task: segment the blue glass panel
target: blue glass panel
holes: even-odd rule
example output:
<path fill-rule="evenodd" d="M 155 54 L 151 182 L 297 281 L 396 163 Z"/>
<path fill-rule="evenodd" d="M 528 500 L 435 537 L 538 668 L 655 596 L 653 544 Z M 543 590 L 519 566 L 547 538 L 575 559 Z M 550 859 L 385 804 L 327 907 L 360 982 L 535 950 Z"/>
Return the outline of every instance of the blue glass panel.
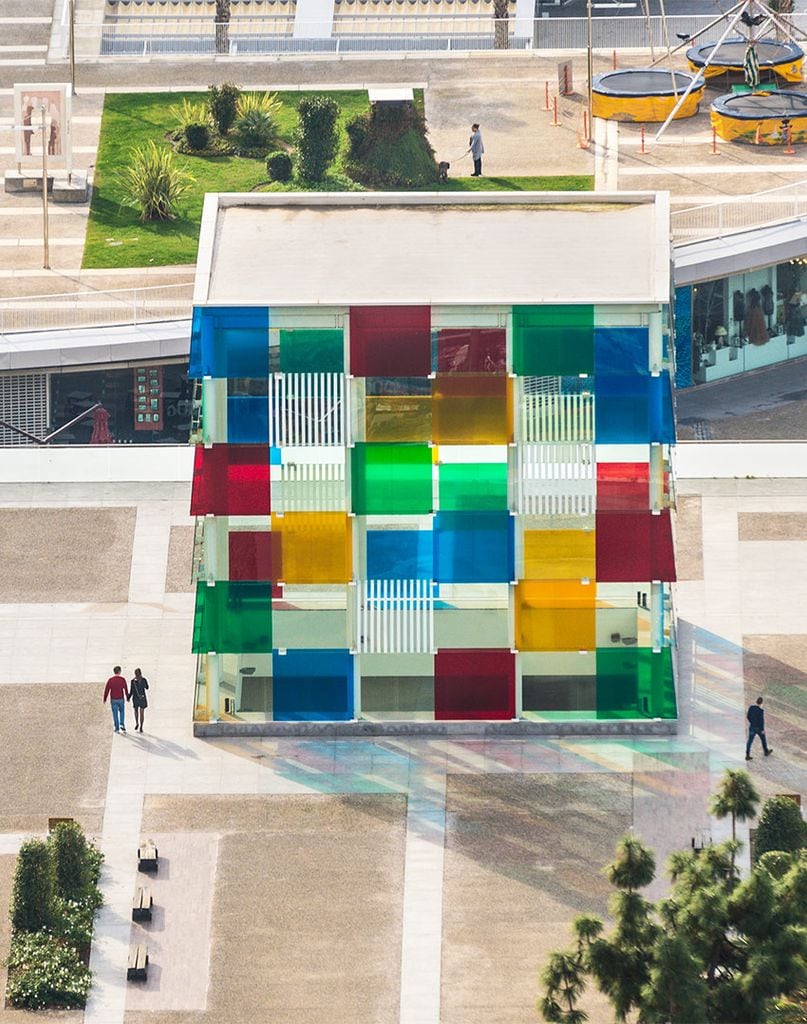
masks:
<path fill-rule="evenodd" d="M 349 651 L 340 649 L 288 650 L 285 655 L 273 650 L 273 718 L 277 721 L 320 721 L 349 720 L 353 718 L 353 658 Z"/>
<path fill-rule="evenodd" d="M 265 378 L 269 372 L 269 310 L 265 307 L 201 307 L 194 309 L 190 350 L 189 376 L 197 378 L 208 376 L 219 378 L 250 377 Z"/>
<path fill-rule="evenodd" d="M 367 579 L 431 579 L 433 571 L 433 559 L 432 532 L 428 530 L 370 530 L 366 534 L 367 572 Z"/>
<path fill-rule="evenodd" d="M 512 517 L 507 512 L 440 512 L 435 517 L 434 548 L 435 580 L 446 583 L 477 582 L 508 582 L 514 579 L 514 534 Z"/>
<path fill-rule="evenodd" d="M 264 396 L 229 396 L 227 400 L 227 435 L 229 443 L 268 443 L 269 437 L 268 412 L 268 398 Z"/>
<path fill-rule="evenodd" d="M 676 387 L 688 387 L 693 385 L 692 368 L 692 289 L 690 285 L 676 289 L 675 294 L 675 338 L 676 374 L 675 381 Z"/>
<path fill-rule="evenodd" d="M 652 441 L 674 444 L 674 431 L 669 371 L 663 371 L 658 377 L 601 376 L 595 380 L 595 439 L 598 444 L 648 443 Z"/>
<path fill-rule="evenodd" d="M 647 327 L 598 327 L 594 329 L 595 347 L 595 377 L 599 375 L 649 375 L 649 335 Z"/>

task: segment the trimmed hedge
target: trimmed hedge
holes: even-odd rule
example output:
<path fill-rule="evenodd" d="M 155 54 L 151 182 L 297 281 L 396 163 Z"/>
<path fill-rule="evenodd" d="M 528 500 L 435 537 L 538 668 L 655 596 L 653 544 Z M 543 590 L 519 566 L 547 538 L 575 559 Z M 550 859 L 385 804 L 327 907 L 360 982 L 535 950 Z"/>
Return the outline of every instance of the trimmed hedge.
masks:
<path fill-rule="evenodd" d="M 303 182 L 315 182 L 323 179 L 337 152 L 339 140 L 337 129 L 337 123 L 341 109 L 334 99 L 324 95 L 303 98 L 298 105 L 299 122 L 295 135 L 298 160 L 298 175 Z"/>
<path fill-rule="evenodd" d="M 807 846 L 807 824 L 803 820 L 800 808 L 795 801 L 786 796 L 778 795 L 766 800 L 762 809 L 755 834 L 755 854 L 757 858 L 768 852 L 775 851 L 790 853 L 797 852 Z"/>
<path fill-rule="evenodd" d="M 293 162 L 291 156 L 285 151 L 279 150 L 271 153 L 267 156 L 266 161 L 267 172 L 272 181 L 283 182 L 287 182 L 291 180 L 293 173 Z"/>

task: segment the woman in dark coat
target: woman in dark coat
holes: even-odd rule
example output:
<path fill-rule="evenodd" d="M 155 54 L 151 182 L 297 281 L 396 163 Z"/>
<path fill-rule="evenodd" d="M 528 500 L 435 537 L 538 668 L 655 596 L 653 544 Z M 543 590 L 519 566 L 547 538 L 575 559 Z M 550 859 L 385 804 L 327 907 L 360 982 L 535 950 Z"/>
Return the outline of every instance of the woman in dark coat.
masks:
<path fill-rule="evenodd" d="M 135 731 L 143 732 L 143 724 L 144 712 L 148 704 L 146 693 L 149 687 L 148 681 L 142 674 L 140 668 L 136 668 L 134 677 L 130 683 L 130 697 L 134 712 L 135 722 Z"/>

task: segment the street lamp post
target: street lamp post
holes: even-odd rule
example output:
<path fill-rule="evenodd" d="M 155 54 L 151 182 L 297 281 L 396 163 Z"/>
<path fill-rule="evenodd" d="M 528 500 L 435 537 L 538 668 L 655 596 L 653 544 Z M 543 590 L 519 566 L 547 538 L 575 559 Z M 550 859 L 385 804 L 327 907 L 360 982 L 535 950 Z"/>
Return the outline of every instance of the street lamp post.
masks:
<path fill-rule="evenodd" d="M 41 107 L 41 124 L 42 162 L 42 192 L 43 214 L 43 269 L 50 269 L 49 258 L 49 234 L 48 211 L 48 165 L 47 161 L 49 134 L 47 123 L 47 106 L 43 103 Z"/>
<path fill-rule="evenodd" d="M 75 56 L 75 0 L 69 0 L 69 56 L 70 64 L 71 92 L 75 95 L 76 87 Z"/>
<path fill-rule="evenodd" d="M 590 143 L 592 139 L 592 95 L 593 73 L 593 35 L 592 12 L 592 0 L 587 0 L 587 108 L 588 112 L 587 139 L 586 141 Z"/>

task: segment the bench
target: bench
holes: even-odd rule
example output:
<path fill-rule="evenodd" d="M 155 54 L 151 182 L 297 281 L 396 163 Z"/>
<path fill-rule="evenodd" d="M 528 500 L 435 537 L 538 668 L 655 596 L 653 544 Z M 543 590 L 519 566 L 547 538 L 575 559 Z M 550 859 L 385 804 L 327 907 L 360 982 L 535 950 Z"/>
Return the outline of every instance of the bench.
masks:
<path fill-rule="evenodd" d="M 153 841 L 149 840 L 140 845 L 137 852 L 139 861 L 138 866 L 140 871 L 145 872 L 156 873 L 158 869 L 158 851 Z"/>
<path fill-rule="evenodd" d="M 152 918 L 152 910 L 153 900 L 150 888 L 146 887 L 138 887 L 132 902 L 132 912 L 131 916 L 133 921 L 150 921 Z"/>
<path fill-rule="evenodd" d="M 129 952 L 127 974 L 127 980 L 132 981 L 146 981 L 148 968 L 148 950 L 146 944 L 138 944 L 130 946 Z"/>

